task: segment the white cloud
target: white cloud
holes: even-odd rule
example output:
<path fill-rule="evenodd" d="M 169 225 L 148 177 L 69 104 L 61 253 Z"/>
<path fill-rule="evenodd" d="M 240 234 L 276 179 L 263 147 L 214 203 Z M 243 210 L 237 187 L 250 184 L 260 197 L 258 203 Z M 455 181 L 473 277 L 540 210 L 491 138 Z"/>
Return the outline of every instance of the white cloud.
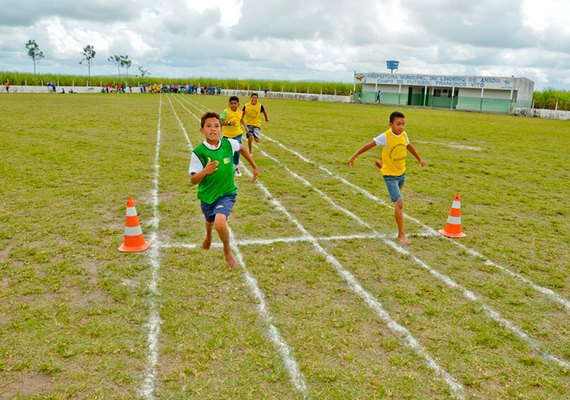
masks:
<path fill-rule="evenodd" d="M 479 75 L 492 72 L 504 75 L 526 76 L 535 81 L 537 88 L 548 86 L 570 88 L 570 14 L 565 0 L 524 0 L 518 3 L 510 0 L 433 0 L 429 2 L 422 0 L 166 0 L 159 2 L 148 0 L 93 0 L 88 3 L 75 0 L 61 0 L 56 3 L 37 0 L 21 0 L 0 15 L 0 66 L 9 71 L 31 71 L 32 65 L 25 52 L 24 44 L 30 39 L 35 39 L 45 55 L 37 72 L 81 74 L 87 72 L 80 64 L 82 48 L 91 43 L 96 52 L 91 74 L 112 74 L 117 72 L 108 57 L 115 54 L 126 54 L 138 65 L 150 70 L 153 76 L 175 77 L 194 76 L 301 80 L 352 81 L 352 72 L 386 71 L 385 61 L 392 58 L 400 61 L 400 72 Z"/>

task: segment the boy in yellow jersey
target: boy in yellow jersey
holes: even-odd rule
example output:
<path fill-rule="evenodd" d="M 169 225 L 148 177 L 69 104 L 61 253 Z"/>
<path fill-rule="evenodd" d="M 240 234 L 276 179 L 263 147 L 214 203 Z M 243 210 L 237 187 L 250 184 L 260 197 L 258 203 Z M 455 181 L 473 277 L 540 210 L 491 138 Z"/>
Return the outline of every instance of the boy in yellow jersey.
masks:
<path fill-rule="evenodd" d="M 250 102 L 246 103 L 242 110 L 245 116 L 245 122 L 248 129 L 246 134 L 248 141 L 248 148 L 251 155 L 252 153 L 252 146 L 253 140 L 259 143 L 261 131 L 261 115 L 263 114 L 267 123 L 269 121 L 268 117 L 265 109 L 263 105 L 258 102 L 258 94 L 253 92 L 250 98 Z"/>
<path fill-rule="evenodd" d="M 197 195 L 201 203 L 201 207 L 206 223 L 206 235 L 202 247 L 207 250 L 211 247 L 212 231 L 215 227 L 222 242 L 224 254 L 228 268 L 233 269 L 237 263 L 231 250 L 229 230 L 227 226 L 227 221 L 235 203 L 238 190 L 234 178 L 234 170 L 232 158 L 235 153 L 242 153 L 253 169 L 251 183 L 256 181 L 258 174 L 258 168 L 245 147 L 234 140 L 222 137 L 222 129 L 218 114 L 211 112 L 206 112 L 201 118 L 201 132 L 205 138 L 204 142 L 196 147 L 192 153 L 189 169 L 192 184 L 198 185 Z"/>
<path fill-rule="evenodd" d="M 229 98 L 229 108 L 225 109 L 220 116 L 223 128 L 223 136 L 238 141 L 241 145 L 243 133 L 247 131 L 247 127 L 243 119 L 243 112 L 239 108 L 239 99 L 236 95 Z M 236 176 L 241 176 L 238 166 L 239 164 L 239 157 L 240 153 L 239 152 L 234 155 L 233 159 Z M 244 129 L 241 129 L 243 125 Z"/>
<path fill-rule="evenodd" d="M 398 238 L 401 243 L 409 245 L 410 241 L 405 234 L 403 222 L 403 202 L 401 190 L 405 182 L 405 175 L 407 151 L 411 152 L 423 168 L 426 164 L 409 141 L 407 134 L 404 129 L 405 125 L 405 117 L 403 113 L 396 111 L 390 115 L 390 129 L 379 135 L 356 151 L 348 160 L 348 164 L 352 167 L 357 156 L 365 152 L 378 145 L 382 146 L 382 161 L 375 159 L 375 164 L 380 168 L 390 196 L 391 202 L 394 202 L 394 212 L 398 230 Z"/>

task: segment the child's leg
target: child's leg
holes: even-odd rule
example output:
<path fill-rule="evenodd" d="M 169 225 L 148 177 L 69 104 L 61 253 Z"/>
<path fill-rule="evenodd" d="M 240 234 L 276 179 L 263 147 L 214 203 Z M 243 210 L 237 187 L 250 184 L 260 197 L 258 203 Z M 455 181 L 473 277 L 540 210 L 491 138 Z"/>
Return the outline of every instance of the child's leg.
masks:
<path fill-rule="evenodd" d="M 252 152 L 253 136 L 248 136 L 248 145 L 249 153 L 252 154 L 253 154 Z"/>
<path fill-rule="evenodd" d="M 214 225 L 213 221 L 212 223 L 206 221 L 205 226 L 206 224 L 206 236 L 201 247 L 207 250 L 210 249 L 212 240 L 212 229 Z"/>
<path fill-rule="evenodd" d="M 393 203 L 394 209 L 394 213 L 397 226 L 398 230 L 398 237 L 399 241 L 403 244 L 409 244 L 410 242 L 406 235 L 404 230 L 403 215 L 403 200 L 401 192 L 405 182 L 405 173 L 401 176 L 383 176 L 385 182 L 389 193 L 391 202 Z"/>
<path fill-rule="evenodd" d="M 404 229 L 403 214 L 403 201 L 401 198 L 394 203 L 394 212 L 398 230 L 398 238 L 401 243 L 405 244 L 409 244 L 410 240 L 406 236 Z"/>
<path fill-rule="evenodd" d="M 240 154 L 241 153 L 237 152 L 235 153 L 233 158 L 234 164 L 237 167 L 239 164 Z M 239 141 L 238 142 L 241 144 L 242 144 L 242 136 L 244 135 L 239 135 L 232 139 Z"/>
<path fill-rule="evenodd" d="M 213 224 L 223 244 L 223 249 L 226 262 L 229 268 L 232 269 L 236 266 L 236 261 L 234 256 L 231 250 L 229 230 L 227 226 L 227 219 L 226 215 L 222 214 L 216 214 L 214 223 Z"/>

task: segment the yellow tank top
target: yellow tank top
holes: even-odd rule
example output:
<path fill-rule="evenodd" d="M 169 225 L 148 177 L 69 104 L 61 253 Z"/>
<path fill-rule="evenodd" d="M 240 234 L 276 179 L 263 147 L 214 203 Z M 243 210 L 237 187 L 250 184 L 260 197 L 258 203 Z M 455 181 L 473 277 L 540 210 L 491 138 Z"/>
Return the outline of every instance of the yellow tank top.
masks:
<path fill-rule="evenodd" d="M 407 135 L 404 131 L 399 135 L 394 135 L 389 128 L 385 133 L 386 137 L 386 146 L 382 148 L 382 159 L 383 165 L 381 169 L 382 175 L 393 176 L 399 176 L 405 173 L 406 166 L 407 148 L 408 140 Z"/>
<path fill-rule="evenodd" d="M 242 134 L 243 134 L 243 130 L 241 126 L 240 121 L 242 116 L 242 112 L 239 108 L 234 112 L 229 108 L 225 110 L 224 109 L 225 117 L 224 121 L 230 122 L 234 123 L 230 126 L 223 126 L 222 130 L 223 136 L 230 138 L 234 138 Z"/>
<path fill-rule="evenodd" d="M 245 106 L 245 121 L 246 125 L 250 126 L 261 127 L 261 105 L 258 101 L 254 107 L 249 101 Z"/>

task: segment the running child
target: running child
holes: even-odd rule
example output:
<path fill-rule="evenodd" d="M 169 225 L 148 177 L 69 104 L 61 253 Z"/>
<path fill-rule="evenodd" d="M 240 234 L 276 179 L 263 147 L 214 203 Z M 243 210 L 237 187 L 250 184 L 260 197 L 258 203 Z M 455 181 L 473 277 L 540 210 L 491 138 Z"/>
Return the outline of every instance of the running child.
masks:
<path fill-rule="evenodd" d="M 242 110 L 245 116 L 245 122 L 247 126 L 247 131 L 246 135 L 248 140 L 248 148 L 251 155 L 252 153 L 252 145 L 254 139 L 256 143 L 259 142 L 261 133 L 261 115 L 263 114 L 266 122 L 270 121 L 269 120 L 266 111 L 263 105 L 258 102 L 258 94 L 253 92 L 250 98 L 250 102 L 246 103 Z"/>
<path fill-rule="evenodd" d="M 235 203 L 238 190 L 234 178 L 234 165 L 231 158 L 237 153 L 241 153 L 251 166 L 253 171 L 251 182 L 255 182 L 258 175 L 258 168 L 245 147 L 235 140 L 222 137 L 222 130 L 220 116 L 214 112 L 207 112 L 201 118 L 201 132 L 205 138 L 204 142 L 197 146 L 192 153 L 189 169 L 191 177 L 191 183 L 198 186 L 197 196 L 201 203 L 201 208 L 205 218 L 206 234 L 202 247 L 206 250 L 210 248 L 212 240 L 212 231 L 215 227 L 222 242 L 225 259 L 228 269 L 233 269 L 236 264 L 236 260 L 231 250 L 229 230 L 226 224 Z"/>
<path fill-rule="evenodd" d="M 382 174 L 390 196 L 391 202 L 394 203 L 394 212 L 398 230 L 398 238 L 401 243 L 409 245 L 410 241 L 405 234 L 403 220 L 403 207 L 404 205 L 401 190 L 404 185 L 406 177 L 405 173 L 407 152 L 408 151 L 415 157 L 423 168 L 426 164 L 409 141 L 407 134 L 404 129 L 405 125 L 405 117 L 403 113 L 396 111 L 390 115 L 389 123 L 390 128 L 356 151 L 348 160 L 348 164 L 352 167 L 355 161 L 356 157 L 378 145 L 382 147 L 382 160 L 375 159 L 376 166 L 380 168 Z"/>
<path fill-rule="evenodd" d="M 229 108 L 225 109 L 219 117 L 223 127 L 223 137 L 234 139 L 241 144 L 243 133 L 248 131 L 243 118 L 243 112 L 237 108 L 239 108 L 239 99 L 236 95 L 229 98 Z M 238 167 L 240 154 L 238 151 L 233 157 L 234 171 L 236 176 L 241 176 L 241 173 Z M 241 129 L 243 125 L 244 129 Z"/>

